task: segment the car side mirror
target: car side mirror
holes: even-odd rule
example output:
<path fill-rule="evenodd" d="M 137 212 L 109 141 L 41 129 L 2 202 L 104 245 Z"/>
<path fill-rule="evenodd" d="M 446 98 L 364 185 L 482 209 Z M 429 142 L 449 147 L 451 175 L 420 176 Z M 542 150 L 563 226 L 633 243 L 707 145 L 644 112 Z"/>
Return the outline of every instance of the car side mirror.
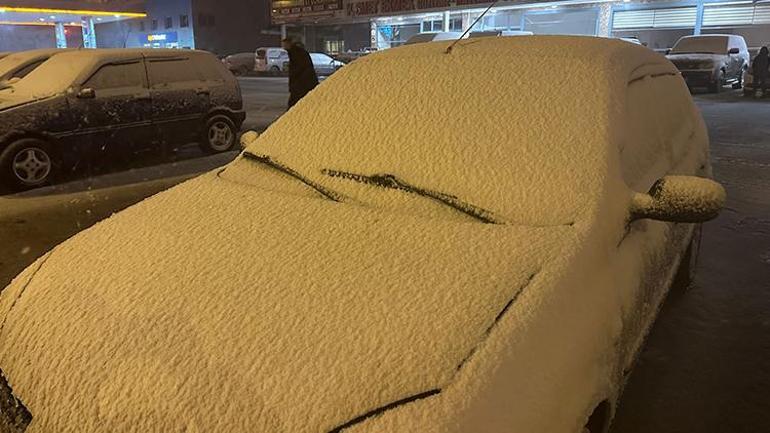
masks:
<path fill-rule="evenodd" d="M 647 194 L 635 193 L 632 199 L 631 208 L 631 220 L 648 219 L 671 222 L 694 223 L 701 223 L 715 218 L 724 206 L 726 195 L 724 188 L 718 183 L 710 179 L 692 176 L 666 176 L 656 181 Z"/>
<path fill-rule="evenodd" d="M 671 51 L 671 49 L 666 49 L 664 53 L 665 55 L 669 55 Z"/>
<path fill-rule="evenodd" d="M 242 149 L 246 149 L 247 147 L 258 139 L 259 133 L 253 130 L 249 130 L 241 135 L 240 140 L 239 139 Z"/>
<path fill-rule="evenodd" d="M 92 88 L 82 88 L 77 94 L 77 98 L 82 99 L 94 99 L 96 95 L 94 89 Z"/>
<path fill-rule="evenodd" d="M 731 48 L 730 50 L 729 48 L 728 54 L 739 54 L 740 52 L 741 51 L 737 48 Z"/>

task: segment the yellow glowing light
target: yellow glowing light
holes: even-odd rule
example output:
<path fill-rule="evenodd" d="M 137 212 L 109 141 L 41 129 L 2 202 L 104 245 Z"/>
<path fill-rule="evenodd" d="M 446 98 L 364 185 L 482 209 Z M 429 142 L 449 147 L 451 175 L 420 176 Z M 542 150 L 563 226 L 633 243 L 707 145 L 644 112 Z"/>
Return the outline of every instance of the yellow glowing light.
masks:
<path fill-rule="evenodd" d="M 44 13 L 49 14 L 53 13 L 62 14 L 68 14 L 102 16 L 116 16 L 134 18 L 143 18 L 147 16 L 147 13 L 127 12 L 101 11 L 87 10 L 74 10 L 62 9 L 40 8 L 17 7 L 5 6 L 0 6 L 0 12 L 40 13 Z"/>
<path fill-rule="evenodd" d="M 34 21 L 30 22 L 12 21 L 0 21 L 0 25 L 19 26 L 55 26 L 55 23 L 51 22 L 46 22 Z M 70 23 L 71 24 L 64 24 L 69 27 L 72 26 L 81 26 L 80 24 Z"/>

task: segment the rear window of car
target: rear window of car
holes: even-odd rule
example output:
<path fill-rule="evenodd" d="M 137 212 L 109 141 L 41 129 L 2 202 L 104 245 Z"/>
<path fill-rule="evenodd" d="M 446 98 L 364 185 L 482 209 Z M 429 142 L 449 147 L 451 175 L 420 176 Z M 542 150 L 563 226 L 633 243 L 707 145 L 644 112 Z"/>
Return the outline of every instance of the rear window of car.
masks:
<path fill-rule="evenodd" d="M 151 86 L 173 83 L 196 81 L 200 80 L 197 70 L 189 59 L 185 58 L 183 59 L 151 59 L 148 63 L 148 70 Z"/>
<path fill-rule="evenodd" d="M 101 67 L 85 82 L 84 87 L 96 89 L 108 89 L 132 87 L 144 87 L 144 76 L 145 72 L 141 60 L 136 62 L 116 64 L 109 64 Z"/>
<path fill-rule="evenodd" d="M 212 57 L 206 55 L 202 55 L 195 58 L 193 62 L 203 80 L 212 81 L 223 81 L 228 72 L 222 63 L 217 61 Z"/>

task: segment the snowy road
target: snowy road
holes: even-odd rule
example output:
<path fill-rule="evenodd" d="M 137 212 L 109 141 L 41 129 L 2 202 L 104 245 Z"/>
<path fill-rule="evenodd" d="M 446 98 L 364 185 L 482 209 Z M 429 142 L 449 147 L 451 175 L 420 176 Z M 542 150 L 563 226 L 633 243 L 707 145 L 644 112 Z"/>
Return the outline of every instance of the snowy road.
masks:
<path fill-rule="evenodd" d="M 674 290 L 666 303 L 630 378 L 613 427 L 613 433 L 729 432 L 733 433 L 766 431 L 770 423 L 770 120 L 770 101 L 743 100 L 737 93 L 729 92 L 715 96 L 707 95 L 696 97 L 709 127 L 712 141 L 712 158 L 716 177 L 728 190 L 727 210 L 717 219 L 704 226 L 700 257 L 693 286 L 688 290 Z M 118 164 L 106 173 L 15 197 L 0 197 L 0 287 L 4 287 L 11 277 L 55 244 L 126 206 L 188 177 L 224 164 L 236 156 L 235 152 L 205 157 L 193 147 L 180 150 L 171 160 L 153 157 Z M 283 113 L 286 97 L 286 78 L 246 78 L 240 80 L 247 111 L 246 128 L 263 129 Z"/>

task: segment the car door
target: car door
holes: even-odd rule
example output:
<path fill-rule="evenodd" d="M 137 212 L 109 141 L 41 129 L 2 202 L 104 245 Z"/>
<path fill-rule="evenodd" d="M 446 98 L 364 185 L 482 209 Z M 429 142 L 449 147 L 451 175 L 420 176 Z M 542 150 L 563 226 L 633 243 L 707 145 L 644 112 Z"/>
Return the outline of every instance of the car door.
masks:
<path fill-rule="evenodd" d="M 209 109 L 210 101 L 210 90 L 200 76 L 189 56 L 169 57 L 152 57 L 148 56 L 146 61 L 152 104 L 152 120 L 160 138 L 165 143 L 185 143 L 197 140 Z"/>
<path fill-rule="evenodd" d="M 114 151 L 129 151 L 153 140 L 153 130 L 151 120 L 151 101 L 142 57 L 127 60 L 113 61 L 99 65 L 69 98 L 69 104 L 72 111 L 78 114 L 78 124 L 74 135 L 85 143 L 91 151 L 102 153 Z"/>
<path fill-rule="evenodd" d="M 670 174 L 705 175 L 696 168 L 708 165 L 706 155 L 707 137 L 681 76 L 662 74 L 657 76 L 631 82 L 627 91 L 626 135 L 619 144 L 621 169 L 624 183 L 631 191 L 646 193 L 658 179 Z M 613 256 L 616 282 L 621 300 L 623 324 L 620 342 L 622 368 L 629 369 L 648 329 L 656 315 L 692 233 L 694 225 L 640 219 L 629 222 Z M 665 98 L 666 104 L 658 103 Z"/>

